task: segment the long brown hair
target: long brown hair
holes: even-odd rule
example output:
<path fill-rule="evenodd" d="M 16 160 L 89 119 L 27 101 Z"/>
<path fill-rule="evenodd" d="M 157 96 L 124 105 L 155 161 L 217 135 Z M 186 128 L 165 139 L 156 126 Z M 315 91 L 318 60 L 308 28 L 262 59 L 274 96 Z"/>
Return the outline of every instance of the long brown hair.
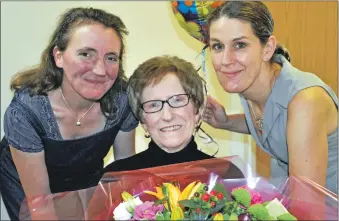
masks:
<path fill-rule="evenodd" d="M 120 38 L 121 46 L 119 57 L 119 67 L 118 76 L 114 84 L 100 100 L 101 112 L 107 117 L 112 117 L 117 109 L 114 99 L 126 86 L 126 79 L 123 68 L 124 42 L 123 43 L 124 36 L 128 34 L 126 27 L 120 18 L 110 13 L 105 12 L 104 10 L 91 8 L 82 8 L 80 7 L 67 10 L 61 17 L 55 30 L 53 33 L 48 45 L 42 53 L 40 62 L 37 66 L 21 72 L 17 73 L 13 78 L 10 85 L 11 90 L 17 90 L 21 88 L 29 88 L 30 95 L 44 94 L 61 86 L 63 77 L 63 69 L 57 67 L 54 60 L 53 51 L 55 45 L 61 51 L 65 51 L 68 45 L 70 38 L 73 29 L 80 26 L 90 24 L 102 24 L 107 28 L 111 28 L 115 30 Z"/>

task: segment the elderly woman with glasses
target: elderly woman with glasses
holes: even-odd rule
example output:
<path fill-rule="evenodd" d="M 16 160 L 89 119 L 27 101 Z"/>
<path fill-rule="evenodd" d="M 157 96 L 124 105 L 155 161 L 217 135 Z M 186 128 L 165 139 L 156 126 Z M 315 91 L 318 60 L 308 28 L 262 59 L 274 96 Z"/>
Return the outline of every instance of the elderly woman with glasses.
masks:
<path fill-rule="evenodd" d="M 128 158 L 116 161 L 106 167 L 105 172 L 141 169 L 172 164 L 214 158 L 202 152 L 198 148 L 193 136 L 199 127 L 202 113 L 205 102 L 204 91 L 204 81 L 199 75 L 191 63 L 177 57 L 165 56 L 158 56 L 150 59 L 141 64 L 134 72 L 129 80 L 128 89 L 128 97 L 131 108 L 134 114 L 139 120 L 145 132 L 145 136 L 151 139 L 148 149 Z M 227 175 L 229 177 L 242 177 L 243 175 L 239 169 L 232 164 L 229 168 Z"/>

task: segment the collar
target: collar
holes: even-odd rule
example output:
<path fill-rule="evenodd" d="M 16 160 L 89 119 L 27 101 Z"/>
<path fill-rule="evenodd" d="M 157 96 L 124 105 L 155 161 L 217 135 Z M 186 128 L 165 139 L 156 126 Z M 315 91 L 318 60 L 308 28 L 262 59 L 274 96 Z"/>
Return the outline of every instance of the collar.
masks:
<path fill-rule="evenodd" d="M 273 102 L 278 104 L 282 107 L 286 109 L 288 106 L 289 100 L 290 98 L 284 93 L 281 92 L 286 91 L 290 91 L 290 87 L 294 87 L 293 81 L 293 77 L 291 74 L 295 72 L 295 69 L 286 58 L 282 55 L 274 55 L 273 60 L 275 62 L 279 63 L 282 67 L 279 75 L 275 83 L 270 96 L 269 97 L 267 102 Z"/>

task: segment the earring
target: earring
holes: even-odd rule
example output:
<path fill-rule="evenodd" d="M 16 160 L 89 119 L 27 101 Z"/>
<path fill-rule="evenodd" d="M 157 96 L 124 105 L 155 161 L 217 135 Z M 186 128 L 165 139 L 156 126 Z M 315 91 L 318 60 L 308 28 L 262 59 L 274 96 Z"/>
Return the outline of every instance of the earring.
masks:
<path fill-rule="evenodd" d="M 150 138 L 150 135 L 148 131 L 146 131 L 145 134 L 145 138 Z"/>

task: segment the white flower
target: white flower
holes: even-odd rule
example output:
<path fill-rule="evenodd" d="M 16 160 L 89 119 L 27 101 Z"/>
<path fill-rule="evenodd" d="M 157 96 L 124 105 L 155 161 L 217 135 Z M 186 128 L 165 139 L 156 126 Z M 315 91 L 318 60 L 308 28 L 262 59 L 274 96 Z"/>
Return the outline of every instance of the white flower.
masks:
<path fill-rule="evenodd" d="M 137 198 L 135 198 L 132 200 L 126 201 L 128 202 L 124 202 L 124 206 L 125 205 L 128 212 L 133 213 L 134 209 L 137 205 L 139 205 L 143 203 L 138 196 Z"/>
<path fill-rule="evenodd" d="M 121 203 L 114 209 L 113 214 L 113 216 L 115 220 L 128 220 L 132 218 L 132 214 L 128 212 L 126 207 L 125 204 L 126 203 Z"/>
<path fill-rule="evenodd" d="M 139 197 L 132 199 L 126 202 L 121 203 L 115 208 L 113 212 L 113 216 L 115 220 L 128 220 L 132 218 L 132 215 L 135 207 L 143 203 L 140 199 Z"/>
<path fill-rule="evenodd" d="M 136 206 L 144 203 L 139 199 L 141 198 L 138 197 L 133 200 L 133 201 L 135 205 Z"/>

